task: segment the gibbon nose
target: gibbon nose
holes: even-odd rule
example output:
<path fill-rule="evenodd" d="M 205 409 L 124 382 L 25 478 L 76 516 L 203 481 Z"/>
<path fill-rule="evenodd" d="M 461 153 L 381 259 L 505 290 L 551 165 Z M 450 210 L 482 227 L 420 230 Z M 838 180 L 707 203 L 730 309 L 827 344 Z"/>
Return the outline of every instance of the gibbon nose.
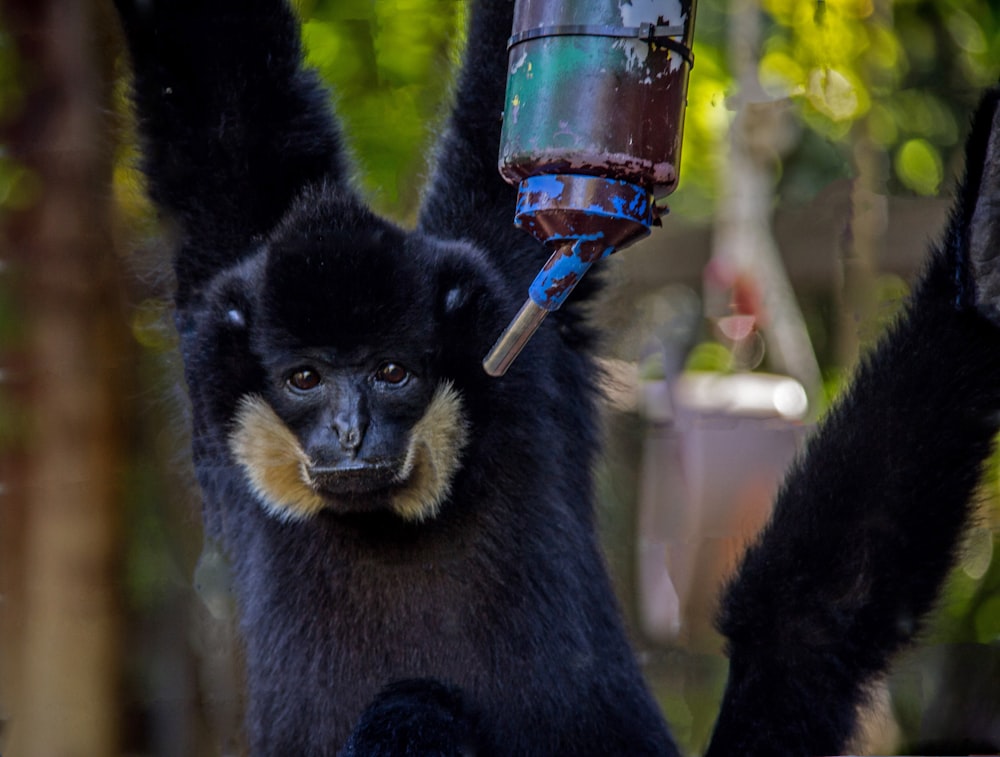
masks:
<path fill-rule="evenodd" d="M 364 438 L 366 424 L 363 418 L 356 412 L 337 413 L 333 421 L 332 426 L 342 450 L 354 457 L 358 453 Z"/>
<path fill-rule="evenodd" d="M 362 432 L 356 427 L 351 427 L 346 429 L 337 429 L 338 438 L 341 446 L 345 451 L 356 454 L 362 442 Z"/>

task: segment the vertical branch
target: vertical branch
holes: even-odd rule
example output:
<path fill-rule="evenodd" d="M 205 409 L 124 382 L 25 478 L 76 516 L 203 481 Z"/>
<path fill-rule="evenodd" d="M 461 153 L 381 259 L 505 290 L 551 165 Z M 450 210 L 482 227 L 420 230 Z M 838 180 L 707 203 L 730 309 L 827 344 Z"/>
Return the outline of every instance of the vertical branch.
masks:
<path fill-rule="evenodd" d="M 888 207 L 885 193 L 886 157 L 884 151 L 875 145 L 869 134 L 870 118 L 866 117 L 855 125 L 852 155 L 855 174 L 851 188 L 851 214 L 841 245 L 841 277 L 837 294 L 839 315 L 837 341 L 838 363 L 845 368 L 850 368 L 856 363 L 867 336 L 875 333 L 878 303 L 876 284 L 878 273 L 877 250 L 882 246 L 888 222 Z M 870 58 L 862 68 L 866 75 L 868 89 L 873 94 L 883 91 L 885 74 L 879 66 L 872 64 Z M 870 23 L 892 28 L 891 4 L 889 0 L 875 0 Z"/>
<path fill-rule="evenodd" d="M 751 282 L 763 317 L 762 323 L 773 365 L 802 382 L 811 399 L 816 397 L 821 383 L 820 373 L 801 311 L 781 259 L 771 226 L 774 199 L 775 165 L 787 144 L 790 127 L 786 103 L 772 100 L 763 93 L 757 77 L 757 63 L 762 38 L 759 0 L 732 0 L 730 4 L 729 43 L 732 70 L 738 83 L 737 115 L 731 127 L 728 157 L 723 166 L 722 194 L 715 224 L 712 256 L 714 265 L 731 285 L 739 281 Z"/>
<path fill-rule="evenodd" d="M 36 178 L 37 195 L 29 206 L 7 218 L 6 236 L 13 259 L 10 270 L 18 282 L 25 341 L 10 385 L 24 411 L 24 465 L 16 498 L 23 506 L 23 552 L 13 580 L 20 583 L 21 606 L 4 609 L 17 618 L 19 671 L 11 690 L 3 692 L 10 717 L 7 750 L 20 756 L 118 754 L 120 614 L 119 601 L 120 483 L 124 477 L 122 416 L 125 393 L 119 379 L 130 369 L 119 298 L 120 288 L 110 237 L 110 150 L 102 114 L 108 112 L 109 94 L 96 70 L 95 4 L 73 0 L 7 0 L 3 15 L 26 71 L 23 106 L 4 134 L 12 156 Z"/>
<path fill-rule="evenodd" d="M 856 364 L 866 335 L 874 330 L 878 304 L 876 288 L 877 271 L 877 250 L 882 242 L 887 224 L 887 198 L 878 190 L 883 189 L 884 156 L 872 143 L 867 134 L 866 120 L 858 124 L 852 153 L 855 175 L 851 184 L 850 199 L 851 214 L 840 244 L 841 264 L 837 291 L 838 311 L 837 357 L 840 365 L 848 370 Z"/>

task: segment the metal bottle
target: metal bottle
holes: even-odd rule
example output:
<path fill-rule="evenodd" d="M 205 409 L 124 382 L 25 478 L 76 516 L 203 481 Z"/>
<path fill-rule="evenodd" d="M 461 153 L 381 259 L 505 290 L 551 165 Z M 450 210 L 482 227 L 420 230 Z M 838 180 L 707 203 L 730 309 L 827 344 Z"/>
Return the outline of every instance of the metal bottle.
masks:
<path fill-rule="evenodd" d="M 507 91 L 498 170 L 508 182 L 519 185 L 515 222 L 554 251 L 530 287 L 527 301 L 483 362 L 485 370 L 496 377 L 504 373 L 548 312 L 557 309 L 594 262 L 647 235 L 667 207 L 661 201 L 676 188 L 694 25 L 696 0 L 517 0 L 509 52 Z"/>

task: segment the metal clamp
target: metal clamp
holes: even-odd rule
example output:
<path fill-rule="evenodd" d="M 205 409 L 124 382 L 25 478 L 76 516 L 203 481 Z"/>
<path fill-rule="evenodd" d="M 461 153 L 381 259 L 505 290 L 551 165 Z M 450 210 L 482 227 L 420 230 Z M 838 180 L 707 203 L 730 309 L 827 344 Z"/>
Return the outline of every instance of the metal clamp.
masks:
<path fill-rule="evenodd" d="M 636 27 L 619 27 L 607 25 L 555 25 L 538 27 L 513 34 L 508 41 L 508 50 L 521 43 L 540 38 L 560 36 L 590 36 L 637 40 L 668 49 L 679 54 L 689 65 L 694 66 L 694 56 L 691 48 L 678 39 L 685 36 L 685 26 L 658 24 L 646 22 Z"/>

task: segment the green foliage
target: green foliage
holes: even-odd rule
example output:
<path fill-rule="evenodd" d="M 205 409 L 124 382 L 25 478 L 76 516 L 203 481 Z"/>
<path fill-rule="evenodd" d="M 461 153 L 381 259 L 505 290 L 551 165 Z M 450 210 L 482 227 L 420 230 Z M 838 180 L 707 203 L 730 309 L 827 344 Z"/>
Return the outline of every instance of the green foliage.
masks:
<path fill-rule="evenodd" d="M 733 356 L 730 348 L 718 342 L 712 341 L 704 341 L 695 346 L 689 355 L 685 365 L 685 371 L 727 373 L 731 371 L 733 363 Z"/>
<path fill-rule="evenodd" d="M 903 143 L 895 153 L 894 168 L 897 175 L 906 186 L 923 195 L 932 195 L 937 193 L 943 177 L 943 169 L 940 154 L 925 138 L 913 138 Z"/>
<path fill-rule="evenodd" d="M 830 140 L 845 143 L 862 133 L 893 156 L 890 187 L 929 196 L 938 192 L 964 133 L 966 114 L 981 88 L 995 82 L 1000 71 L 1000 18 L 988 0 L 815 0 L 763 0 L 774 26 L 764 45 L 759 67 L 760 83 L 774 96 L 789 95 L 796 101 L 803 124 Z"/>
<path fill-rule="evenodd" d="M 942 190 L 957 166 L 969 111 L 982 88 L 995 82 L 1000 74 L 1000 15 L 987 0 L 761 0 L 768 19 L 761 43 L 758 78 L 766 94 L 776 99 L 792 98 L 797 119 L 805 128 L 798 145 L 779 167 L 783 197 L 810 197 L 834 179 L 852 175 L 850 148 L 862 135 L 890 155 L 890 175 L 886 177 L 888 191 L 932 195 Z M 680 175 L 680 188 L 670 201 L 671 208 L 685 219 L 707 219 L 718 191 L 719 167 L 733 114 L 727 100 L 736 88 L 728 63 L 728 0 L 700 0 L 695 44 L 696 64 L 691 74 Z"/>
<path fill-rule="evenodd" d="M 303 8 L 303 33 L 308 62 L 317 68 L 334 90 L 337 107 L 361 171 L 361 185 L 381 208 L 406 216 L 415 210 L 421 179 L 427 165 L 432 131 L 438 126 L 452 79 L 464 28 L 465 6 L 455 0 L 335 0 L 318 0 Z"/>
<path fill-rule="evenodd" d="M 37 198 L 41 190 L 40 182 L 37 176 L 22 165 L 6 157 L 0 148 L 0 209 L 13 210 L 20 210 L 30 207 Z"/>
<path fill-rule="evenodd" d="M 12 121 L 21 110 L 23 95 L 21 85 L 21 67 L 10 36 L 0 27 L 0 128 Z M 4 146 L 0 142 L 0 210 L 23 208 L 30 204 L 37 193 L 37 181 L 29 172 L 10 159 Z"/>
<path fill-rule="evenodd" d="M 689 81 L 688 106 L 686 110 L 680 168 L 680 189 L 670 199 L 671 210 L 686 219 L 707 219 L 711 214 L 724 151 L 720 149 L 728 131 L 733 114 L 725 101 L 732 87 L 732 78 L 727 68 L 724 49 L 699 42 L 696 37 L 694 48 L 696 64 Z"/>

